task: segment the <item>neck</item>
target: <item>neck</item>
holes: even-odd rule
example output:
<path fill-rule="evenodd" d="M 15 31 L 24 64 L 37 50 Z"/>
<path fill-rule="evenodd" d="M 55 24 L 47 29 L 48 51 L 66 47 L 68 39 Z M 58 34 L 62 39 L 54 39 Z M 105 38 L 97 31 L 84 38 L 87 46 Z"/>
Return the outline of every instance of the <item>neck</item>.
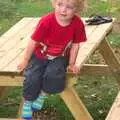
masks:
<path fill-rule="evenodd" d="M 69 25 L 71 22 L 71 20 L 66 21 L 68 20 L 65 21 L 62 21 L 57 18 L 57 17 L 56 15 L 56 19 L 59 25 L 64 27 Z"/>

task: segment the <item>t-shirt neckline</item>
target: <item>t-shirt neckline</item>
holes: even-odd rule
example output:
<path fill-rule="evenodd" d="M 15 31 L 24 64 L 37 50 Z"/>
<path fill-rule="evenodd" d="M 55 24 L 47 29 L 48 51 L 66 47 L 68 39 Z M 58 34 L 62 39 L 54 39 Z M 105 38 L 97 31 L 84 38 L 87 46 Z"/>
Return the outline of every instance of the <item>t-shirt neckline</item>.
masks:
<path fill-rule="evenodd" d="M 60 25 L 57 20 L 55 14 L 56 13 L 53 13 L 54 19 L 57 25 L 62 28 L 67 28 L 72 24 L 72 20 L 71 23 L 65 26 Z"/>

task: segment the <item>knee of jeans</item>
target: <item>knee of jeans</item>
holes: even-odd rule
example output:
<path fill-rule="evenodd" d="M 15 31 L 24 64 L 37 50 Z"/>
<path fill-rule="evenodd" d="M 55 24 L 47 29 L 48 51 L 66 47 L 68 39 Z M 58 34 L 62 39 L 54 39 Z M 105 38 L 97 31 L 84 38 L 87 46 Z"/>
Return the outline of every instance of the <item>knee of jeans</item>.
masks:
<path fill-rule="evenodd" d="M 61 79 L 65 79 L 66 74 L 64 73 L 66 72 L 60 71 L 62 72 L 57 71 L 55 72 L 49 72 L 51 73 L 48 72 L 44 74 L 43 79 L 44 79 L 43 82 L 46 82 L 46 80 L 48 84 L 51 80 L 51 82 L 61 80 Z M 51 84 L 53 83 L 49 83 Z"/>
<path fill-rule="evenodd" d="M 56 76 L 51 73 L 48 72 L 44 74 L 43 79 L 54 79 L 54 76 Z"/>

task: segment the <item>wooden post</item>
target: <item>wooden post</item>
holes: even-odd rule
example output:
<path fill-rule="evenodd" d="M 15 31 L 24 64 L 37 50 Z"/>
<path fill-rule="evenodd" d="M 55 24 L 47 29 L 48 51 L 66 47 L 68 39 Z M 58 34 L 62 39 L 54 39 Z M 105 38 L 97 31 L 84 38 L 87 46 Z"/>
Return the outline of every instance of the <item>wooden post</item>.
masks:
<path fill-rule="evenodd" d="M 0 86 L 0 96 L 2 96 L 4 93 L 4 91 L 6 87 L 4 87 Z M 1 98 L 2 97 L 0 97 L 0 98 Z"/>
<path fill-rule="evenodd" d="M 116 79 L 119 85 L 120 85 L 120 63 L 117 59 L 109 44 L 105 38 L 104 42 L 103 40 L 100 46 L 99 45 L 100 52 L 102 55 L 105 61 L 108 65 L 113 75 Z M 119 120 L 120 118 L 119 116 L 120 112 L 120 93 L 119 91 L 118 95 L 115 100 L 105 120 Z"/>
<path fill-rule="evenodd" d="M 89 113 L 82 102 L 79 97 L 75 91 L 73 87 L 69 87 L 71 88 L 66 88 L 60 95 L 61 97 L 64 101 L 72 113 L 73 117 L 74 115 L 75 120 L 93 120 Z"/>
<path fill-rule="evenodd" d="M 110 110 L 105 120 L 120 120 L 120 92 L 119 92 Z"/>
<path fill-rule="evenodd" d="M 116 79 L 119 85 L 120 85 L 120 64 L 116 57 L 109 44 L 106 39 L 104 40 L 103 40 L 99 47 L 100 52 L 102 55 L 106 63 L 109 67 L 111 71 L 113 74 L 113 75 Z"/>
<path fill-rule="evenodd" d="M 21 100 L 21 102 L 19 106 L 18 113 L 18 117 L 21 117 L 22 112 L 21 114 L 22 111 L 22 108 L 24 101 L 23 97 Z"/>

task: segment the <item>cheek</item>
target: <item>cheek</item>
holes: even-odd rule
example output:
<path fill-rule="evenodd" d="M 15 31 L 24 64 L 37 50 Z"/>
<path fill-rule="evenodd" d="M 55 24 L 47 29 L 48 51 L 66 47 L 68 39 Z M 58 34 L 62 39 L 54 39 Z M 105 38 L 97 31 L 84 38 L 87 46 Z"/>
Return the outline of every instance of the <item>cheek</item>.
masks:
<path fill-rule="evenodd" d="M 71 15 L 71 18 L 74 14 L 74 12 L 73 11 L 69 11 L 68 13 L 70 17 Z"/>
<path fill-rule="evenodd" d="M 57 7 L 56 6 L 55 11 L 59 12 L 61 10 L 59 9 L 61 8 Z"/>
<path fill-rule="evenodd" d="M 55 13 L 58 14 L 59 13 L 59 9 L 57 8 L 55 8 Z"/>

